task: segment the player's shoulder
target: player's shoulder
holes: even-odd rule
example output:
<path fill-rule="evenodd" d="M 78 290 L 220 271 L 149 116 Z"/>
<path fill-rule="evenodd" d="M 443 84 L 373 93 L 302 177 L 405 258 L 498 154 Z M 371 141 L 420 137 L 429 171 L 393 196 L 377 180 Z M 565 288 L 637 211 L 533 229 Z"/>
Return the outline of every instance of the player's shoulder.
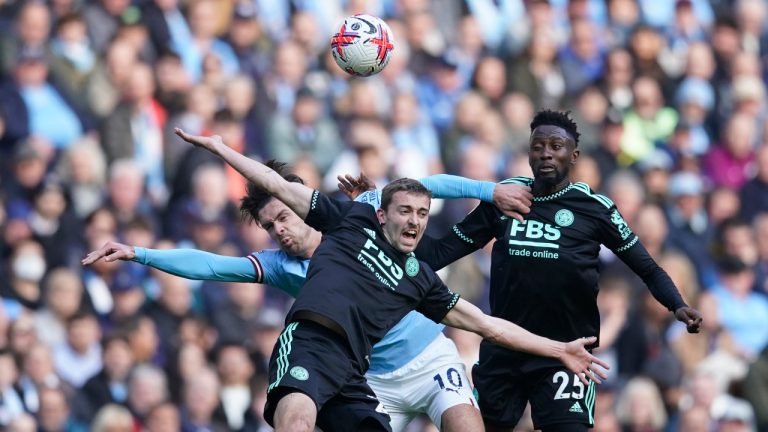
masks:
<path fill-rule="evenodd" d="M 514 177 L 508 178 L 499 182 L 501 184 L 518 184 L 531 187 L 533 185 L 534 179 L 530 177 L 520 176 L 516 176 Z"/>
<path fill-rule="evenodd" d="M 573 196 L 580 198 L 586 205 L 596 205 L 605 209 L 609 209 L 615 206 L 614 202 L 609 198 L 592 190 L 586 183 L 580 182 L 574 182 L 569 186 L 569 190 L 573 192 Z"/>
<path fill-rule="evenodd" d="M 261 261 L 268 261 L 272 263 L 279 263 L 283 264 L 296 263 L 300 263 L 304 261 L 308 261 L 307 259 L 290 255 L 280 249 L 264 249 L 266 250 L 255 251 L 250 254 L 248 258 L 255 258 Z"/>

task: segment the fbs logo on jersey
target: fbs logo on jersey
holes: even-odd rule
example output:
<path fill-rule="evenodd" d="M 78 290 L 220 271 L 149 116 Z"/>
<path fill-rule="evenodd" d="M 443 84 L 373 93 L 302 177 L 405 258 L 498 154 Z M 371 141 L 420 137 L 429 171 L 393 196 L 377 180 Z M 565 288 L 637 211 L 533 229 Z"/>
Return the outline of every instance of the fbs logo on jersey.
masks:
<path fill-rule="evenodd" d="M 306 381 L 309 377 L 309 372 L 304 368 L 300 366 L 294 366 L 290 371 L 290 375 L 296 379 L 302 381 Z"/>
<path fill-rule="evenodd" d="M 576 413 L 583 413 L 583 409 L 581 407 L 578 402 L 574 402 L 574 403 L 569 410 L 569 412 Z"/>

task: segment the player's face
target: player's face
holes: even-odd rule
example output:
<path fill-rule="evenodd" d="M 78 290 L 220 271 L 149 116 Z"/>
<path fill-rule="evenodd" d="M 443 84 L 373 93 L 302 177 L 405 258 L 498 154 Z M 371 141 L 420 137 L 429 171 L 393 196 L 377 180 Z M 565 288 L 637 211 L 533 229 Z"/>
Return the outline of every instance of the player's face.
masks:
<path fill-rule="evenodd" d="M 575 147 L 575 142 L 568 132 L 561 127 L 550 125 L 542 125 L 533 130 L 530 138 L 529 161 L 535 180 L 543 182 L 550 187 L 560 184 L 568 177 L 570 170 L 578 157 L 579 152 Z"/>
<path fill-rule="evenodd" d="M 416 247 L 422 236 L 427 226 L 430 206 L 430 198 L 425 195 L 399 191 L 394 194 L 387 209 L 377 209 L 377 215 L 385 235 L 392 246 L 404 253 L 412 252 Z"/>
<path fill-rule="evenodd" d="M 257 221 L 262 228 L 265 229 L 270 236 L 279 246 L 283 251 L 292 256 L 304 257 L 308 249 L 307 244 L 312 228 L 305 224 L 303 220 L 294 212 L 283 203 L 277 199 L 273 199 L 259 211 Z"/>

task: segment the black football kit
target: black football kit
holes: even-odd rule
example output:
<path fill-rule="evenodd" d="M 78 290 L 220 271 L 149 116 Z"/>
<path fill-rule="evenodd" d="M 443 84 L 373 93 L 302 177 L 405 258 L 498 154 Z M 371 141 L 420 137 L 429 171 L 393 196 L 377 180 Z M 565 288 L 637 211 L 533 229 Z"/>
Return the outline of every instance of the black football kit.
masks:
<path fill-rule="evenodd" d="M 369 419 L 388 420 L 364 378 L 372 345 L 376 343 L 409 312 L 414 309 L 436 322 L 440 322 L 459 300 L 459 295 L 451 292 L 428 266 L 418 261 L 413 253 L 405 254 L 391 246 L 384 235 L 372 205 L 350 201 L 336 201 L 314 190 L 306 223 L 324 234 L 323 240 L 312 257 L 302 289 L 286 318 L 286 327 L 274 348 L 270 362 L 270 383 L 265 418 L 272 424 L 276 404 L 283 395 L 297 390 L 310 396 L 318 406 L 318 425 L 325 430 L 338 430 L 343 426 L 355 431 L 354 424 Z"/>
<path fill-rule="evenodd" d="M 550 196 L 534 197 L 530 212 L 523 223 L 508 217 L 492 204 L 482 203 L 441 239 L 424 238 L 416 251 L 417 256 L 436 270 L 484 246 L 493 239 L 490 286 L 491 315 L 513 322 L 535 334 L 564 342 L 587 336 L 599 336 L 600 318 L 597 306 L 599 253 L 601 244 L 606 246 L 642 278 L 656 299 L 671 311 L 686 305 L 666 272 L 657 265 L 631 230 L 611 200 L 593 192 L 585 183 L 572 183 Z M 483 340 L 480 351 L 480 360 L 472 371 L 482 414 L 488 423 L 503 427 L 514 427 L 521 416 L 527 401 L 531 401 L 534 424 L 537 429 L 547 425 L 567 423 L 593 424 L 594 382 L 587 388 L 557 360 L 512 351 Z M 503 181 L 533 186 L 533 178 L 516 177 Z"/>

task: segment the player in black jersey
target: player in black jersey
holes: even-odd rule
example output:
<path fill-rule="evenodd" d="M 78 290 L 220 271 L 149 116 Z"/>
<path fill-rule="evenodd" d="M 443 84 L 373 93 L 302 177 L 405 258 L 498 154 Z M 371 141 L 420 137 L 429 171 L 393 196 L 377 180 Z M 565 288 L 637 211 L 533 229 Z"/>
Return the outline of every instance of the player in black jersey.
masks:
<path fill-rule="evenodd" d="M 275 347 L 270 362 L 270 377 L 265 418 L 276 430 L 311 431 L 316 424 L 327 431 L 389 430 L 389 419 L 364 379 L 371 347 L 408 312 L 415 309 L 434 321 L 475 332 L 504 346 L 558 359 L 571 371 L 582 375 L 582 380 L 604 378 L 606 374 L 592 365 L 608 366 L 585 350 L 583 346 L 596 342 L 596 337 L 582 337 L 568 343 L 558 342 L 539 337 L 511 323 L 485 315 L 477 308 L 450 292 L 431 269 L 415 258 L 413 253 L 427 225 L 431 193 L 419 181 L 404 179 L 393 182 L 384 189 L 379 210 L 365 203 L 335 201 L 299 183 L 289 182 L 267 167 L 238 153 L 225 145 L 219 137 L 195 137 L 177 129 L 176 133 L 185 140 L 210 151 L 223 159 L 251 181 L 282 201 L 309 224 L 323 233 L 323 240 L 313 255 L 302 290 L 286 318 L 286 326 Z"/>
<path fill-rule="evenodd" d="M 490 290 L 491 315 L 513 322 L 532 332 L 555 340 L 566 341 L 583 334 L 599 334 L 600 320 L 596 300 L 598 289 L 598 253 L 602 244 L 608 247 L 644 281 L 656 299 L 674 313 L 676 318 L 686 324 L 689 332 L 697 333 L 702 322 L 701 314 L 686 305 L 667 273 L 656 264 L 627 224 L 611 200 L 593 192 L 586 184 L 570 182 L 569 173 L 579 156 L 577 127 L 567 113 L 546 110 L 537 113 L 531 124 L 529 159 L 534 178 L 517 177 L 505 181 L 530 185 L 534 196 L 533 203 L 523 222 L 506 217 L 493 206 L 482 203 L 442 239 L 424 239 L 416 250 L 417 255 L 436 270 L 484 246 L 495 238 L 492 252 Z M 584 431 L 593 424 L 595 389 L 593 384 L 585 387 L 578 377 L 550 359 L 509 350 L 483 341 L 480 351 L 480 360 L 473 370 L 473 381 L 478 394 L 481 411 L 488 431 L 509 431 L 518 423 L 528 400 L 531 404 L 534 426 L 546 432 L 561 431 Z"/>

